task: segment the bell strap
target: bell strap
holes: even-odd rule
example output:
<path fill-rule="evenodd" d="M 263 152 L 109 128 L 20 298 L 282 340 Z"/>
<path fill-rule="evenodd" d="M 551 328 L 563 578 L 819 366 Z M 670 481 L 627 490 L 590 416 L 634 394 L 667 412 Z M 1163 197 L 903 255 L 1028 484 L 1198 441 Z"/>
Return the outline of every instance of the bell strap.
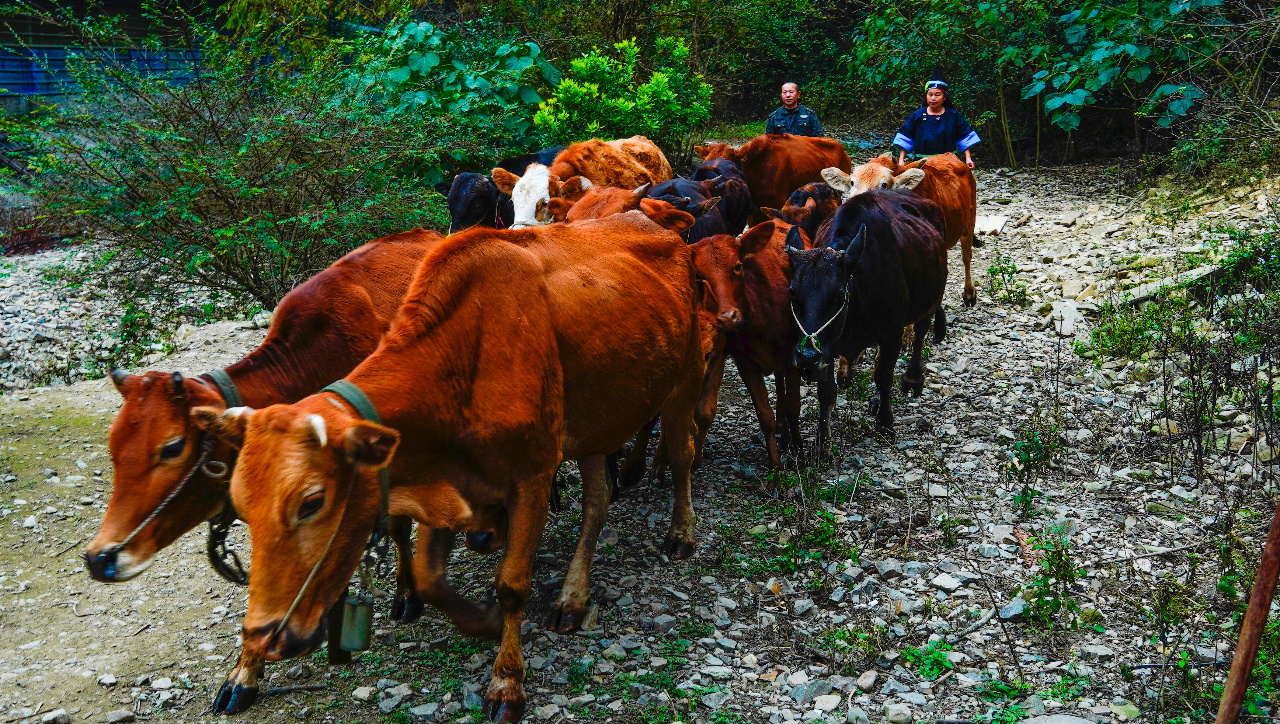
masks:
<path fill-rule="evenodd" d="M 321 392 L 330 392 L 341 398 L 354 408 L 364 419 L 379 424 L 383 423 L 376 408 L 362 390 L 355 384 L 345 379 L 341 379 L 325 387 Z M 379 471 L 378 477 L 380 487 L 381 505 L 378 528 L 383 530 L 388 515 L 389 505 L 389 473 L 388 466 L 384 466 Z"/>
<path fill-rule="evenodd" d="M 225 370 L 219 369 L 205 373 L 201 376 L 210 380 L 217 388 L 224 398 L 227 407 L 230 408 L 243 406 L 243 402 L 235 385 Z"/>

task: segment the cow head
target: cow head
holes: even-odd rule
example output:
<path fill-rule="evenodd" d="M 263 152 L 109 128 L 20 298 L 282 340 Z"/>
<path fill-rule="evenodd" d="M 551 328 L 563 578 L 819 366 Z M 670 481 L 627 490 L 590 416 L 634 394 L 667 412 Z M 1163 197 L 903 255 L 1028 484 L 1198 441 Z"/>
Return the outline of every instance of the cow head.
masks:
<path fill-rule="evenodd" d="M 180 373 L 150 372 L 136 376 L 117 369 L 110 377 L 125 401 L 111 425 L 108 444 L 114 471 L 113 491 L 97 533 L 84 552 L 87 570 L 94 579 L 103 582 L 117 582 L 131 579 L 150 566 L 157 552 L 220 511 L 224 503 L 227 479 L 214 480 L 198 471 L 178 495 L 123 548 L 116 547 L 150 515 L 192 472 L 201 453 L 202 433 L 190 422 L 189 411 L 196 406 L 223 406 L 223 400 L 216 390 L 198 378 L 184 378 Z M 226 450 L 214 451 L 219 461 L 227 459 Z"/>
<path fill-rule="evenodd" d="M 835 215 L 840 203 L 839 192 L 829 184 L 822 182 L 811 182 L 794 191 L 780 210 L 761 206 L 760 211 L 766 215 L 799 227 L 803 230 L 808 238 L 815 238 L 818 230 L 823 222 Z"/>
<path fill-rule="evenodd" d="M 354 417 L 330 395 L 315 395 L 293 405 L 278 405 L 262 409 L 198 407 L 191 412 L 198 427 L 241 449 L 229 490 L 238 512 L 248 525 L 253 541 L 248 607 L 243 624 L 243 661 L 246 655 L 264 660 L 279 660 L 301 655 L 317 648 L 324 638 L 326 611 L 342 592 L 356 568 L 381 511 L 378 472 L 390 462 L 400 439 L 396 430 Z M 415 515 L 426 527 L 469 528 L 471 510 L 451 486 L 443 485 L 414 495 Z"/>
<path fill-rule="evenodd" d="M 585 177 L 575 176 L 563 181 L 544 165 L 535 163 L 528 166 L 521 177 L 501 168 L 493 168 L 492 173 L 493 180 L 499 190 L 511 196 L 514 213 L 511 228 L 521 228 L 552 223 L 555 219 L 549 203 L 553 198 L 563 198 L 572 202 L 579 200 L 592 185 Z"/>
<path fill-rule="evenodd" d="M 503 201 L 499 189 L 492 179 L 480 173 L 460 173 L 450 185 L 446 193 L 450 220 L 448 232 L 452 234 L 476 226 L 497 226 L 499 204 Z"/>
<path fill-rule="evenodd" d="M 883 155 L 853 169 L 847 174 L 836 167 L 828 167 L 821 171 L 824 181 L 841 193 L 843 200 L 868 191 L 896 188 L 913 189 L 924 179 L 925 173 L 922 168 L 925 158 L 902 167 L 897 167 L 889 156 Z"/>
<path fill-rule="evenodd" d="M 690 246 L 695 270 L 698 278 L 706 282 L 716 304 L 716 323 L 721 330 L 728 332 L 737 329 L 743 321 L 741 306 L 746 302 L 743 278 L 743 267 L 740 255 L 741 244 L 734 236 L 721 234 L 704 238 Z"/>
<path fill-rule="evenodd" d="M 832 364 L 843 328 L 850 311 L 852 272 L 861 253 L 865 231 L 864 225 L 853 238 L 837 238 L 831 247 L 806 250 L 798 250 L 789 245 L 787 253 L 792 272 L 790 287 L 792 312 L 799 325 L 800 337 L 794 352 L 795 361 L 804 379 L 814 381 Z"/>
<path fill-rule="evenodd" d="M 548 204 L 552 217 L 557 221 L 573 222 L 591 219 L 599 219 L 611 215 L 639 209 L 651 184 L 645 184 L 634 190 L 630 190 L 614 187 L 589 187 L 576 201 L 565 198 L 551 198 Z"/>

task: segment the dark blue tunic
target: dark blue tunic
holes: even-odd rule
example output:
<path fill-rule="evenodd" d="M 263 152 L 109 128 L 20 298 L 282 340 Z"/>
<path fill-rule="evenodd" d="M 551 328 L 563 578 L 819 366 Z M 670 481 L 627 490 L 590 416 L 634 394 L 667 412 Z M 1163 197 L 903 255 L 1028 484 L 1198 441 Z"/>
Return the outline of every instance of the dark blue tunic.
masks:
<path fill-rule="evenodd" d="M 982 140 L 961 113 L 951 108 L 945 109 L 944 113 L 934 116 L 927 113 L 926 107 L 922 106 L 911 114 L 906 120 L 895 137 L 893 143 L 905 151 L 918 155 L 930 155 L 958 151 L 963 152 Z"/>

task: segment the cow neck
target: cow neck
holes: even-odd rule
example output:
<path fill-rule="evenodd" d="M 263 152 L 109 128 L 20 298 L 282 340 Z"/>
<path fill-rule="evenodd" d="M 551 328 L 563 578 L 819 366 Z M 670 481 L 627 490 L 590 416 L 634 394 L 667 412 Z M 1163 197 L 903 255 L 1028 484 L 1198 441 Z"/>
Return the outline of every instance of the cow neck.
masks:
<path fill-rule="evenodd" d="M 358 386 L 345 379 L 333 382 L 321 391 L 332 393 L 343 399 L 364 419 L 381 425 L 382 420 L 376 407 Z M 385 534 L 389 507 L 390 474 L 388 467 L 384 465 L 378 472 L 378 476 L 380 492 L 380 513 L 376 528 L 379 534 Z"/>
<path fill-rule="evenodd" d="M 324 385 L 350 370 L 349 366 L 334 373 L 331 364 L 329 370 L 314 363 L 319 359 L 333 363 L 338 350 L 312 350 L 310 355 L 297 354 L 284 343 L 266 342 L 238 361 L 223 370 L 240 395 L 242 405 L 254 408 L 293 403 L 315 392 Z"/>

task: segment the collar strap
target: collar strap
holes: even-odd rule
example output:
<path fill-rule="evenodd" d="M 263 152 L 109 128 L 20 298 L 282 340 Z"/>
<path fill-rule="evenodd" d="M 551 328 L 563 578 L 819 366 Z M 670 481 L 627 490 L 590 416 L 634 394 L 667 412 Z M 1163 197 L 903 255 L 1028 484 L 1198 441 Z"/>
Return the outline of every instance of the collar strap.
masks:
<path fill-rule="evenodd" d="M 200 376 L 211 381 L 219 391 L 224 398 L 227 408 L 239 407 L 243 406 L 242 400 L 234 383 L 225 370 L 217 369 L 206 373 Z"/>
<path fill-rule="evenodd" d="M 323 388 L 322 392 L 329 392 L 335 394 L 354 408 L 360 416 L 366 420 L 379 424 L 383 424 L 376 408 L 363 391 L 355 384 L 345 379 L 340 379 Z M 379 480 L 381 504 L 378 526 L 380 530 L 385 527 L 389 506 L 389 470 L 387 465 L 379 469 Z"/>

